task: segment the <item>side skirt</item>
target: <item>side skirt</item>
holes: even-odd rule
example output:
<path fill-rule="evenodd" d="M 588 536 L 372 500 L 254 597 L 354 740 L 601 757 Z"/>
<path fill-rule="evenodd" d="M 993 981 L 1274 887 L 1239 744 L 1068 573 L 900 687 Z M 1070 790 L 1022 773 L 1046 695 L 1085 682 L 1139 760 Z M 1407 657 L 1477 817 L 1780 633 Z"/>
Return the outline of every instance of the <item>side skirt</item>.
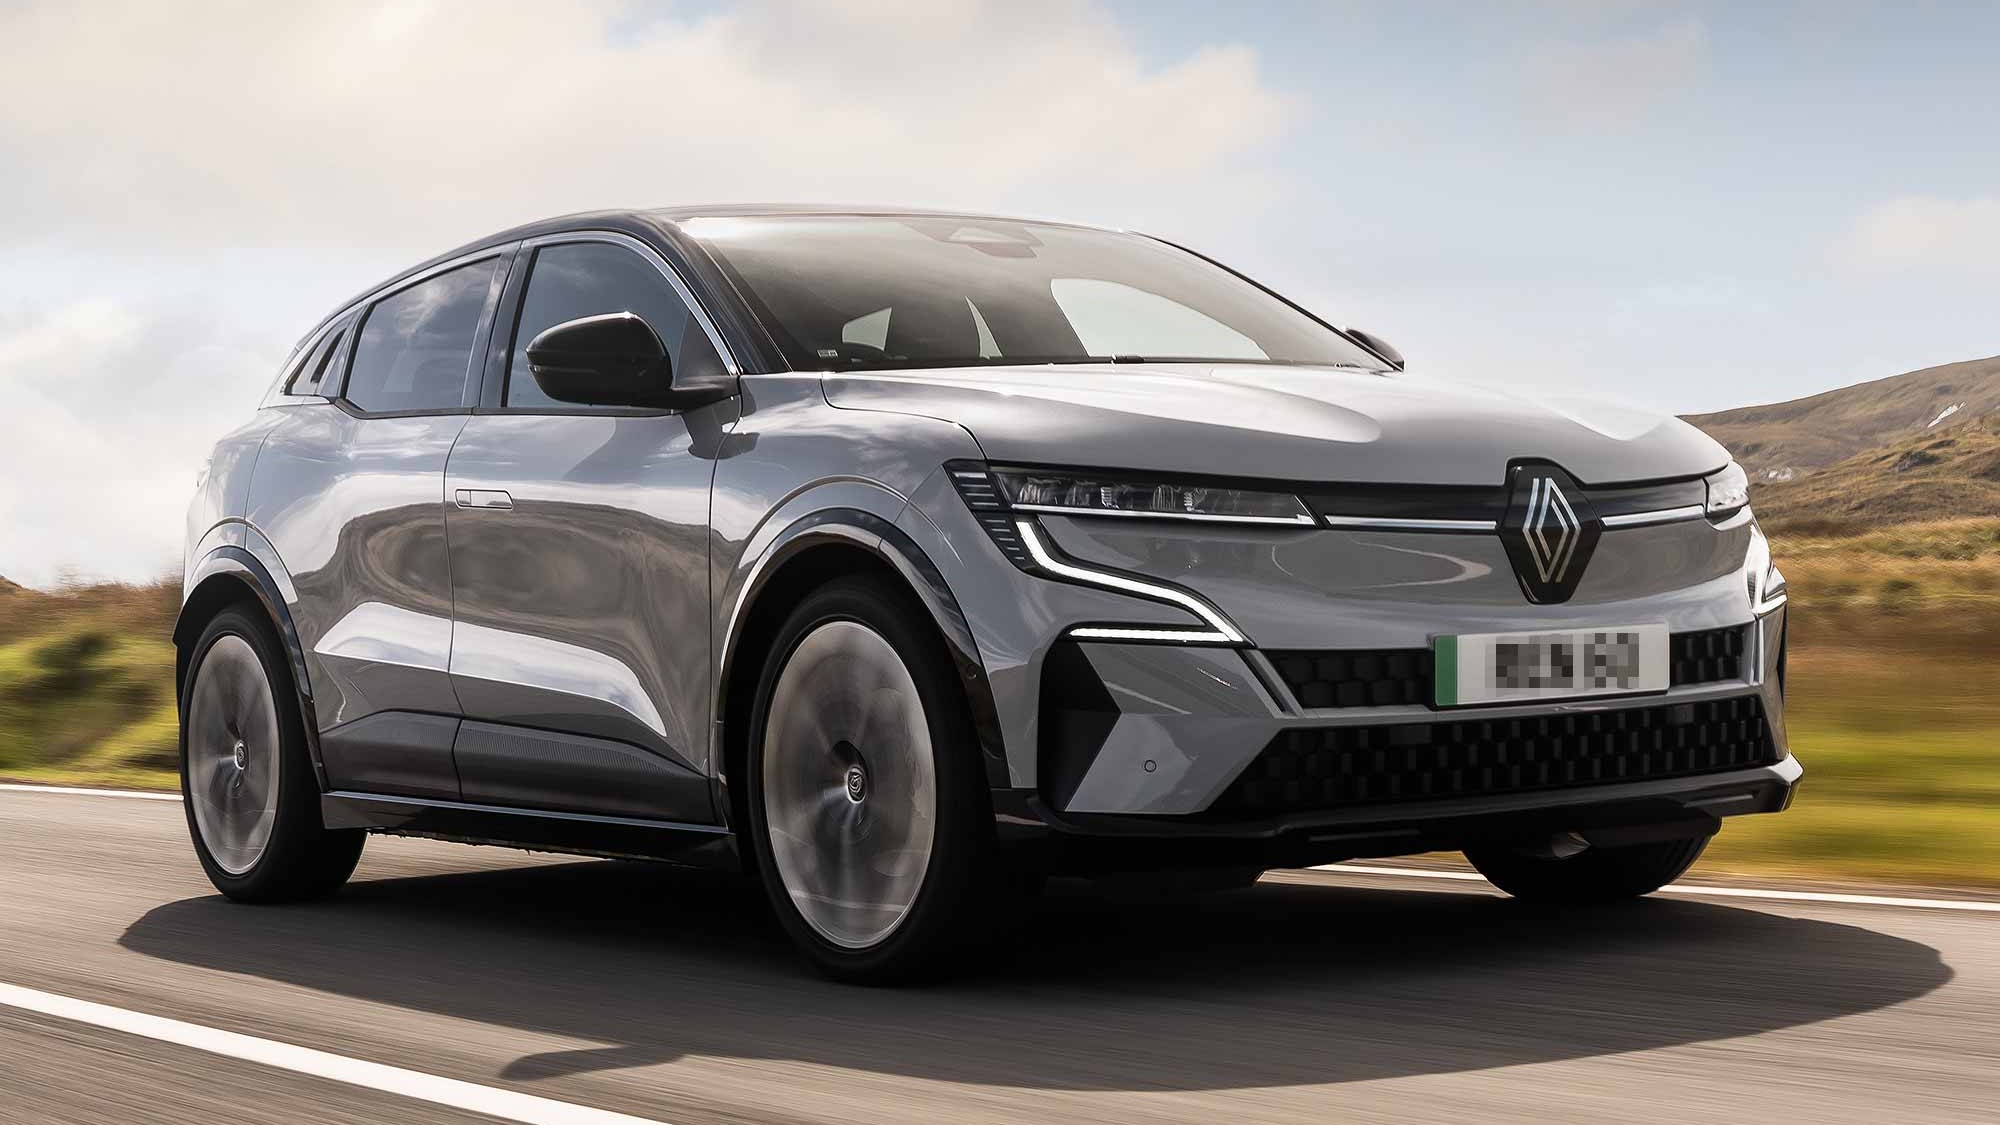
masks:
<path fill-rule="evenodd" d="M 720 826 L 478 804 L 348 791 L 334 791 L 321 796 L 322 817 L 329 829 L 357 828 L 383 833 L 532 850 L 614 858 L 661 860 L 709 868 L 738 869 L 742 864 L 733 833 Z"/>

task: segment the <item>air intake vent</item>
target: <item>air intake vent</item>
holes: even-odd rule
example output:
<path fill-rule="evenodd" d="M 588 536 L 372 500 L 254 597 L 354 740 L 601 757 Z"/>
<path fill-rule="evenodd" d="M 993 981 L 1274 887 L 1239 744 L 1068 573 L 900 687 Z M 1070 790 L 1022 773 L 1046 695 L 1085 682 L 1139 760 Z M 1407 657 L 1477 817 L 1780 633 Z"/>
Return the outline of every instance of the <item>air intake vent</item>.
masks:
<path fill-rule="evenodd" d="M 1292 730 L 1279 734 L 1210 810 L 1213 816 L 1234 819 L 1331 810 L 1352 806 L 1487 796 L 1669 778 L 1744 768 L 1777 761 L 1777 751 L 1755 695 L 1728 699 L 1603 711 L 1475 720 Z"/>

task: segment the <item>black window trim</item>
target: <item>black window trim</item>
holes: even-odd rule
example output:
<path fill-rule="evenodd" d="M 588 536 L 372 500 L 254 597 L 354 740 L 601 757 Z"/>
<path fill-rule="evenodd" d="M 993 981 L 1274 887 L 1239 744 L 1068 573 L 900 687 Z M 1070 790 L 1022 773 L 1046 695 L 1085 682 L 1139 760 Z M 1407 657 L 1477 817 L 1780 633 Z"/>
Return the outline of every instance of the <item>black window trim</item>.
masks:
<path fill-rule="evenodd" d="M 329 362 L 328 370 L 319 390 L 308 393 L 298 393 L 290 390 L 296 378 L 329 335 L 346 331 L 352 327 L 355 306 L 346 306 L 320 323 L 288 354 L 276 378 L 258 408 L 264 408 L 328 403 L 332 397 L 326 390 L 328 383 L 339 376 L 346 364 L 346 353 L 351 347 L 352 339 L 343 339 Z"/>
<path fill-rule="evenodd" d="M 511 243 L 481 249 L 443 262 L 374 291 L 351 306 L 351 318 L 356 330 L 344 347 L 345 354 L 340 358 L 338 390 L 324 395 L 351 416 L 368 419 L 462 415 L 470 413 L 478 400 L 480 381 L 474 378 L 476 359 L 487 354 L 497 308 L 520 243 Z M 498 260 L 468 355 L 468 372 L 458 407 L 369 412 L 346 397 L 355 347 L 367 316 L 378 303 L 450 271 L 491 260 Z"/>
<path fill-rule="evenodd" d="M 471 412 L 476 414 L 637 417 L 666 416 L 683 412 L 669 409 L 599 406 L 505 406 L 505 388 L 536 251 L 552 246 L 591 243 L 615 245 L 634 253 L 657 269 L 698 323 L 732 380 L 740 380 L 744 371 L 710 313 L 677 268 L 659 250 L 640 239 L 620 231 L 586 228 L 534 236 L 516 244 L 500 303 L 501 314 L 494 316 L 479 391 Z"/>

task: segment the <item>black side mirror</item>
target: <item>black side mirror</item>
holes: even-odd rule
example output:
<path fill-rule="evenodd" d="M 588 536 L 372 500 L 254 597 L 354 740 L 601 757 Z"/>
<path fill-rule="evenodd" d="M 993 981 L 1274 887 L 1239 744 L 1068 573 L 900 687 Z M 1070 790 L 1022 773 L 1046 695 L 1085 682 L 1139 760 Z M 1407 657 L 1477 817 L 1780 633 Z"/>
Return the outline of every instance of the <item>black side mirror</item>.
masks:
<path fill-rule="evenodd" d="M 1384 339 L 1359 329 L 1347 328 L 1342 330 L 1357 342 L 1386 361 L 1394 370 L 1401 371 L 1405 369 L 1405 360 L 1401 353 Z"/>
<path fill-rule="evenodd" d="M 629 311 L 583 317 L 555 325 L 535 336 L 526 349 L 531 372 L 542 390 L 556 401 L 583 405 L 669 408 L 688 404 L 674 394 L 671 362 L 658 335 L 643 318 Z"/>

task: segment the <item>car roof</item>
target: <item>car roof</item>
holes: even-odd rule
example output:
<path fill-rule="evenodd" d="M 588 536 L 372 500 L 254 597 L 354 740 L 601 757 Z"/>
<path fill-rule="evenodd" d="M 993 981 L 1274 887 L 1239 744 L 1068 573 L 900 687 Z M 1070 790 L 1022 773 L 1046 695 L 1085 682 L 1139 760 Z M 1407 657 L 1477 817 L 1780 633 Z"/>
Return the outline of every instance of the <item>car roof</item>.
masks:
<path fill-rule="evenodd" d="M 660 233 L 662 229 L 694 218 L 821 215 L 826 216 L 898 216 L 960 219 L 971 222 L 1004 222 L 1103 230 L 1083 224 L 990 214 L 893 206 L 846 206 L 819 204 L 775 204 L 725 203 L 640 209 L 613 209 L 578 212 L 546 218 L 512 227 L 463 244 L 411 266 L 371 286 L 344 302 L 313 331 L 372 295 L 441 264 L 528 238 L 576 230 L 603 229 L 642 235 Z"/>

